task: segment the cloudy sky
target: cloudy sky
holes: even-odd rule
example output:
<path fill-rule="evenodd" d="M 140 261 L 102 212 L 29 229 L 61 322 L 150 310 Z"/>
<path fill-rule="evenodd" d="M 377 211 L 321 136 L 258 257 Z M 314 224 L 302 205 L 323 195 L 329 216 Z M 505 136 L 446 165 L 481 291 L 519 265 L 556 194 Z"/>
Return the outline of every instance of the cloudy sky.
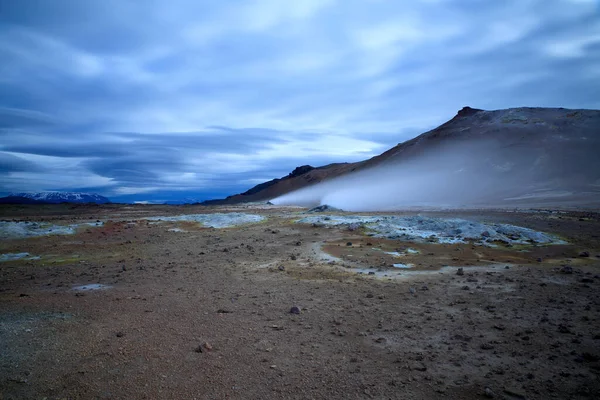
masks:
<path fill-rule="evenodd" d="M 363 160 L 450 119 L 463 106 L 491 109 L 528 106 L 600 109 L 600 0 L 423 0 L 419 1 L 373 0 L 266 0 L 244 1 L 157 0 L 151 1 L 93 0 L 0 0 L 0 194 L 16 191 L 68 190 L 96 192 L 117 200 L 159 200 L 218 197 L 245 190 L 258 183 L 288 174 L 297 165 Z"/>

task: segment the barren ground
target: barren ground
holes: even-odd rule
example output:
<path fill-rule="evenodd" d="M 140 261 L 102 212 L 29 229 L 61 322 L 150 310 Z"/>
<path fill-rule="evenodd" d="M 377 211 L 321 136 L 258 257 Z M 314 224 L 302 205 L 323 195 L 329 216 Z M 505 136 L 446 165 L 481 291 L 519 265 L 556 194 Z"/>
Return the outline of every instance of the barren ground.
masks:
<path fill-rule="evenodd" d="M 27 252 L 41 259 L 0 262 L 0 399 L 311 399 L 478 399 L 491 397 L 502 399 L 593 399 L 600 391 L 600 215 L 595 213 L 503 212 L 429 212 L 425 215 L 508 223 L 559 235 L 569 243 L 565 245 L 486 248 L 469 244 L 410 243 L 366 236 L 362 230 L 295 224 L 303 210 L 288 208 L 169 206 L 1 206 L 0 220 L 45 221 L 60 224 L 103 221 L 102 227 L 81 227 L 76 234 L 1 240 L 0 254 Z M 196 223 L 180 221 L 153 223 L 139 217 L 222 212 L 232 211 L 259 214 L 268 218 L 263 222 L 229 228 L 203 228 Z M 418 250 L 400 261 L 416 265 L 411 271 L 388 267 L 397 259 L 383 251 L 402 252 L 408 248 Z M 354 273 L 356 266 L 379 268 L 374 275 Z M 78 285 L 105 284 L 100 290 L 74 290 Z M 300 314 L 290 313 L 291 307 L 299 307 Z M 461 265 L 465 274 L 456 275 Z"/>

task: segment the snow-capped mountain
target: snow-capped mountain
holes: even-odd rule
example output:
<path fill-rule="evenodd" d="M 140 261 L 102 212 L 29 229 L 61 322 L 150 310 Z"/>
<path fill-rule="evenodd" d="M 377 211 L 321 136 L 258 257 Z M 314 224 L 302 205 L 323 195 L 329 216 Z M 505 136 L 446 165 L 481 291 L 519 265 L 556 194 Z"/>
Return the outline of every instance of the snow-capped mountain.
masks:
<path fill-rule="evenodd" d="M 70 192 L 40 192 L 36 193 L 11 193 L 9 197 L 19 197 L 26 198 L 46 203 L 61 203 L 65 202 L 72 203 L 92 203 L 101 204 L 110 203 L 109 199 L 100 195 L 92 193 Z"/>

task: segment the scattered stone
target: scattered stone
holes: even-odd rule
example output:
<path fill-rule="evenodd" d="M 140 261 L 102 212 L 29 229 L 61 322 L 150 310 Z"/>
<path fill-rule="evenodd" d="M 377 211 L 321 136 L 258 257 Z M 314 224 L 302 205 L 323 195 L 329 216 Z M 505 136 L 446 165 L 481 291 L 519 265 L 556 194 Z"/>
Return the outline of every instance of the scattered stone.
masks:
<path fill-rule="evenodd" d="M 278 265 L 278 270 L 281 271 L 285 271 L 285 266 L 281 265 L 279 267 Z"/>
<path fill-rule="evenodd" d="M 348 242 L 347 241 L 346 246 L 352 246 L 352 242 Z"/>
<path fill-rule="evenodd" d="M 484 390 L 484 395 L 488 398 L 493 398 L 495 397 L 495 393 L 488 387 L 487 386 Z"/>
<path fill-rule="evenodd" d="M 565 325 L 563 324 L 559 324 L 558 328 L 558 332 L 563 333 L 571 333 L 570 329 Z"/>
<path fill-rule="evenodd" d="M 124 336 L 124 333 L 122 331 L 118 331 L 117 333 L 116 331 L 116 337 L 119 337 L 120 338 Z"/>
<path fill-rule="evenodd" d="M 470 287 L 466 285 L 461 288 L 463 290 L 470 290 Z"/>
<path fill-rule="evenodd" d="M 593 279 L 589 278 L 583 278 L 579 281 L 582 283 L 593 283 L 594 281 Z"/>
<path fill-rule="evenodd" d="M 483 343 L 485 344 L 481 344 L 480 347 L 483 350 L 490 350 L 494 349 L 494 346 L 492 344 L 488 343 Z"/>
<path fill-rule="evenodd" d="M 207 342 L 204 342 L 202 346 L 205 350 L 210 351 L 214 350 L 213 349 L 213 346 Z"/>
<path fill-rule="evenodd" d="M 563 265 L 560 269 L 559 272 L 565 274 L 573 274 L 573 269 L 572 267 L 567 265 Z"/>
<path fill-rule="evenodd" d="M 371 293 L 367 293 L 366 298 L 372 298 L 375 296 Z"/>
<path fill-rule="evenodd" d="M 464 275 L 464 271 L 463 267 L 461 267 L 457 269 L 456 275 L 462 276 Z"/>
<path fill-rule="evenodd" d="M 289 313 L 294 314 L 299 314 L 301 313 L 301 309 L 297 306 L 292 306 L 289 312 Z"/>
<path fill-rule="evenodd" d="M 233 311 L 226 309 L 218 309 L 217 312 L 219 314 L 223 314 L 232 313 Z"/>
<path fill-rule="evenodd" d="M 590 257 L 590 253 L 587 251 L 583 251 L 579 253 L 579 257 Z"/>
<path fill-rule="evenodd" d="M 376 341 L 374 342 L 379 343 L 385 343 L 387 341 L 384 337 L 380 337 L 374 340 Z"/>

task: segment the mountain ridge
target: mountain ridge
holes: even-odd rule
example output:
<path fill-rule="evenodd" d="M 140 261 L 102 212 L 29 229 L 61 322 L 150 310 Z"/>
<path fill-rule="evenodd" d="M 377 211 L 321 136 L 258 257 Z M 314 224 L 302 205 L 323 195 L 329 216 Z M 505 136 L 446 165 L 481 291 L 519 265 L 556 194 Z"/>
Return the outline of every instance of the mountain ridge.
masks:
<path fill-rule="evenodd" d="M 354 163 L 333 164 L 310 169 L 298 174 L 293 174 L 257 185 L 245 192 L 222 199 L 205 202 L 204 204 L 228 204 L 271 200 L 280 196 L 323 182 L 368 169 L 387 165 L 402 168 L 399 164 L 430 157 L 450 146 L 467 148 L 472 145 L 484 143 L 492 150 L 484 164 L 482 160 L 477 167 L 502 170 L 508 168 L 511 173 L 529 176 L 532 183 L 538 186 L 530 190 L 542 190 L 545 184 L 553 190 L 563 185 L 571 187 L 577 186 L 577 191 L 594 190 L 600 183 L 600 162 L 597 155 L 600 151 L 600 111 L 579 109 L 528 107 L 522 107 L 488 111 L 467 106 L 458 111 L 454 117 L 437 127 L 403 142 L 372 158 Z M 506 193 L 507 198 L 529 195 L 525 193 Z M 475 168 L 475 164 L 464 161 L 466 167 Z M 549 172 L 548 177 L 541 175 L 543 167 Z M 500 187 L 489 190 L 500 192 Z"/>
<path fill-rule="evenodd" d="M 0 199 L 4 202 L 14 201 L 12 204 L 22 204 L 29 203 L 25 199 L 32 200 L 40 204 L 76 203 L 85 203 L 106 204 L 112 202 L 107 198 L 96 193 L 76 192 L 69 192 L 49 191 L 47 192 L 31 192 L 11 193 L 7 196 Z"/>

